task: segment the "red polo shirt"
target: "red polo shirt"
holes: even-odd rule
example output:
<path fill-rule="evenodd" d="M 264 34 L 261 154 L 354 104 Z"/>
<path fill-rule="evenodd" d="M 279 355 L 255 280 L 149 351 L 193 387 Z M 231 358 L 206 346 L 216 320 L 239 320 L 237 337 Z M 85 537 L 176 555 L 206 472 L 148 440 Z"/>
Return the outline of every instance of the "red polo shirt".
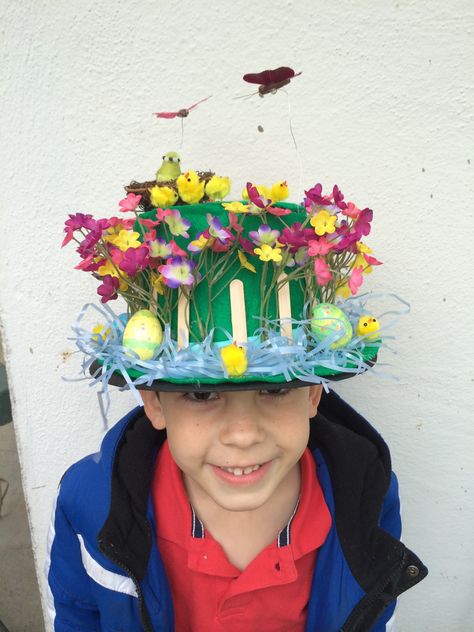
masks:
<path fill-rule="evenodd" d="M 174 604 L 176 632 L 256 632 L 303 632 L 317 550 L 324 543 L 331 525 L 331 517 L 320 487 L 313 458 L 308 448 L 301 459 L 301 492 L 300 501 L 293 516 L 274 542 L 261 551 L 242 572 L 231 564 L 221 546 L 204 527 L 189 503 L 179 469 L 173 460 L 166 442 L 158 455 L 152 487 L 153 502 L 157 526 L 158 544 L 170 584 Z"/>

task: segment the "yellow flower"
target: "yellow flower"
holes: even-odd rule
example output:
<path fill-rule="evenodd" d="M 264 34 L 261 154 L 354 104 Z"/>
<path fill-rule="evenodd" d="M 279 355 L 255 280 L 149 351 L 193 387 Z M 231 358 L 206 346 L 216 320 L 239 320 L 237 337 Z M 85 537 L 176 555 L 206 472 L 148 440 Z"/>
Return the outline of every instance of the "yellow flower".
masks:
<path fill-rule="evenodd" d="M 281 262 L 282 258 L 281 252 L 281 248 L 273 248 L 267 244 L 262 244 L 261 247 L 253 249 L 255 254 L 259 255 L 259 259 L 265 262 L 271 261 L 275 261 L 277 263 Z"/>
<path fill-rule="evenodd" d="M 246 256 L 243 251 L 238 251 L 238 256 L 242 267 L 249 270 L 254 273 L 256 273 L 256 270 L 254 266 L 250 263 L 249 262 Z"/>
<path fill-rule="evenodd" d="M 230 203 L 223 203 L 222 205 L 224 209 L 230 212 L 235 213 L 248 213 L 249 209 L 248 205 L 246 205 L 240 202 L 232 202 Z"/>
<path fill-rule="evenodd" d="M 101 342 L 101 339 L 105 339 L 111 332 L 111 331 L 110 327 L 106 329 L 104 324 L 98 324 L 93 327 L 92 332 L 93 336 L 92 337 L 95 342 Z"/>
<path fill-rule="evenodd" d="M 198 239 L 192 240 L 189 244 L 189 250 L 193 252 L 199 252 L 203 250 L 210 240 L 210 239 L 206 238 L 204 234 L 202 234 Z"/>
<path fill-rule="evenodd" d="M 141 246 L 141 242 L 138 240 L 139 236 L 139 232 L 131 231 L 121 229 L 118 235 L 113 235 L 105 237 L 105 240 L 111 243 L 121 250 L 121 251 L 125 251 L 129 248 L 137 248 Z"/>
<path fill-rule="evenodd" d="M 367 261 L 363 255 L 366 254 L 370 254 L 373 252 L 372 249 L 362 242 L 358 241 L 360 242 L 356 242 L 357 249 L 358 253 L 352 265 L 353 268 L 358 267 L 362 267 L 363 274 L 370 274 L 373 270 L 372 266 L 368 265 Z"/>
<path fill-rule="evenodd" d="M 151 283 L 153 290 L 155 290 L 158 294 L 163 295 L 164 293 L 164 288 L 165 286 L 163 281 L 163 277 L 164 276 L 153 273 L 151 277 Z"/>
<path fill-rule="evenodd" d="M 349 289 L 348 283 L 345 283 L 336 290 L 336 294 L 337 296 L 341 296 L 343 298 L 348 298 L 351 294 L 350 287 Z"/>
<path fill-rule="evenodd" d="M 331 215 L 328 211 L 322 210 L 316 215 L 311 218 L 310 223 L 314 228 L 315 232 L 319 237 L 325 234 L 331 234 L 335 232 L 335 224 L 337 219 L 336 215 Z"/>
<path fill-rule="evenodd" d="M 108 259 L 103 265 L 99 267 L 97 271 L 100 276 L 110 275 L 119 279 L 119 288 L 121 291 L 125 291 L 129 288 L 126 278 L 129 278 L 123 271 L 120 276 L 119 273 L 115 265 Z"/>

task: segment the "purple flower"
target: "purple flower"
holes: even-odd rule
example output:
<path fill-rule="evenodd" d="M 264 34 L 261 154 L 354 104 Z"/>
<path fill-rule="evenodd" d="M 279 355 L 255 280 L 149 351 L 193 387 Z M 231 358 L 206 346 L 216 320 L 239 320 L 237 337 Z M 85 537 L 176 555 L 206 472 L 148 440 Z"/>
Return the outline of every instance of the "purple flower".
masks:
<path fill-rule="evenodd" d="M 333 203 L 330 197 L 322 195 L 322 184 L 318 183 L 312 188 L 305 192 L 306 196 L 304 203 L 305 208 L 310 208 L 314 205 L 321 206 L 329 206 Z"/>
<path fill-rule="evenodd" d="M 373 217 L 373 211 L 368 208 L 364 208 L 360 213 L 354 225 L 354 229 L 358 236 L 357 240 L 359 241 L 361 237 L 369 235 L 371 228 L 370 222 L 372 221 Z"/>
<path fill-rule="evenodd" d="M 334 185 L 333 190 L 333 195 L 334 203 L 339 209 L 343 210 L 347 208 L 347 204 L 344 201 L 344 196 L 340 190 L 339 189 L 337 185 Z"/>
<path fill-rule="evenodd" d="M 272 230 L 270 226 L 266 224 L 264 224 L 259 227 L 257 231 L 251 231 L 247 234 L 257 246 L 262 246 L 260 245 L 266 244 L 272 247 L 281 234 L 278 230 Z"/>
<path fill-rule="evenodd" d="M 123 257 L 119 263 L 120 269 L 130 276 L 134 276 L 137 272 L 146 268 L 149 262 L 149 252 L 146 246 L 143 245 L 137 248 L 129 248 L 123 253 Z"/>
<path fill-rule="evenodd" d="M 189 286 L 193 285 L 195 280 L 192 272 L 197 263 L 193 261 L 180 256 L 176 256 L 167 260 L 166 264 L 158 267 L 158 270 L 163 277 L 165 284 L 172 288 L 176 288 L 182 285 Z"/>
<path fill-rule="evenodd" d="M 307 245 L 308 241 L 314 238 L 314 230 L 310 228 L 305 228 L 301 231 L 301 223 L 297 222 L 288 228 L 284 228 L 279 239 L 281 243 L 290 247 L 290 252 L 295 253 L 300 248 Z"/>
<path fill-rule="evenodd" d="M 65 221 L 65 225 L 64 232 L 66 232 L 66 236 L 62 243 L 62 247 L 64 246 L 72 240 L 74 232 L 83 228 L 90 230 L 94 228 L 96 222 L 91 215 L 86 215 L 82 213 L 78 213 L 74 214 L 69 214 L 69 219 Z"/>
<path fill-rule="evenodd" d="M 105 303 L 110 300 L 114 300 L 118 297 L 117 293 L 117 289 L 119 286 L 119 279 L 110 275 L 106 275 L 103 279 L 103 283 L 98 287 L 97 292 L 101 297 L 101 302 Z"/>
<path fill-rule="evenodd" d="M 149 249 L 150 256 L 154 258 L 161 258 L 165 259 L 172 255 L 172 250 L 171 245 L 167 243 L 165 239 L 161 238 L 156 238 L 156 239 L 148 241 L 147 242 Z"/>
<path fill-rule="evenodd" d="M 232 238 L 231 234 L 228 229 L 223 228 L 222 224 L 220 220 L 217 216 L 212 216 L 208 213 L 206 216 L 209 226 L 209 234 L 220 241 L 225 244 L 228 240 Z"/>

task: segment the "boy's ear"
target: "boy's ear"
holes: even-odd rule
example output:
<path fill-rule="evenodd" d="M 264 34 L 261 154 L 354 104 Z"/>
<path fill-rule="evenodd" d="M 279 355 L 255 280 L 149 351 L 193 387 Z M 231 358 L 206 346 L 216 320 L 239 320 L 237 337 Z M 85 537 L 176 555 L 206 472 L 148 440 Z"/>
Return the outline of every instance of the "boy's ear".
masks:
<path fill-rule="evenodd" d="M 323 387 L 320 383 L 319 385 L 313 385 L 309 387 L 309 403 L 310 419 L 316 415 L 319 403 L 322 395 Z"/>
<path fill-rule="evenodd" d="M 140 392 L 144 405 L 146 415 L 155 429 L 160 430 L 165 428 L 166 424 L 162 406 L 157 392 L 149 390 L 140 390 Z"/>

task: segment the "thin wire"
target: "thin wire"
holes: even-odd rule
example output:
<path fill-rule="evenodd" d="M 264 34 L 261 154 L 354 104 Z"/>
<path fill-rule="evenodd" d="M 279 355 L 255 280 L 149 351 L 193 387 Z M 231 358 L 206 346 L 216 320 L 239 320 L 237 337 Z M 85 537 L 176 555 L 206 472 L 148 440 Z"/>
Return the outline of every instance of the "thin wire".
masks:
<path fill-rule="evenodd" d="M 297 162 L 298 168 L 298 181 L 299 191 L 298 189 L 299 197 L 299 202 L 301 202 L 303 197 L 302 169 L 302 163 L 298 147 L 294 133 L 292 125 L 291 113 L 290 98 L 289 94 L 287 90 L 281 90 L 286 94 L 287 100 L 288 113 L 289 127 L 290 133 L 294 144 Z"/>
<path fill-rule="evenodd" d="M 181 150 L 183 146 L 184 136 L 184 118 L 182 117 L 180 117 L 181 125 L 181 140 L 179 148 Z"/>

